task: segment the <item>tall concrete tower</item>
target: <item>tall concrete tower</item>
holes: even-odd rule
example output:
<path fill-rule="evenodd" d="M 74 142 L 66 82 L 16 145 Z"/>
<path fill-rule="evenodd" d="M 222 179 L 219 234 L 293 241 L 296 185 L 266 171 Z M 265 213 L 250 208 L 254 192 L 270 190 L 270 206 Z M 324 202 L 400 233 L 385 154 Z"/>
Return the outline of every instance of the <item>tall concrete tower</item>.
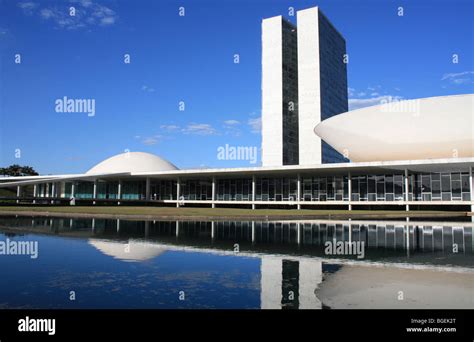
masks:
<path fill-rule="evenodd" d="M 297 27 L 279 16 L 262 20 L 262 166 L 299 165 L 306 165 L 345 161 L 344 157 L 314 134 L 313 129 L 320 121 L 348 110 L 347 93 L 347 71 L 344 57 L 346 53 L 345 40 L 318 8 L 316 7 L 297 12 Z"/>
<path fill-rule="evenodd" d="M 344 60 L 346 53 L 346 44 L 342 36 L 318 8 L 316 7 L 297 12 L 298 32 L 298 64 L 299 124 L 299 164 L 305 165 L 340 162 L 345 162 L 344 157 L 314 134 L 314 128 L 319 122 L 338 114 L 348 111 L 347 78 L 347 65 Z"/>
<path fill-rule="evenodd" d="M 297 41 L 296 28 L 289 22 L 285 20 L 280 16 L 263 19 L 262 26 L 262 155 L 262 164 L 267 166 L 292 165 L 298 164 L 298 113 L 297 104 L 298 100 Z"/>

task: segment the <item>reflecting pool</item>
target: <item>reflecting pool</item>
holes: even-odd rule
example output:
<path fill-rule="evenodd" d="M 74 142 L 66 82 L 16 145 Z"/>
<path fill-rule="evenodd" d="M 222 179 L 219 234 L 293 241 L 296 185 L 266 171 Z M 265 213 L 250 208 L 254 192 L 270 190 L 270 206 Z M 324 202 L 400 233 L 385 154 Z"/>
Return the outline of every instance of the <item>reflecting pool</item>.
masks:
<path fill-rule="evenodd" d="M 473 224 L 464 222 L 352 221 L 313 220 L 309 221 L 133 221 L 93 218 L 83 219 L 5 216 L 0 218 L 0 308 L 194 308 L 334 309 L 343 308 L 474 308 L 474 289 Z"/>

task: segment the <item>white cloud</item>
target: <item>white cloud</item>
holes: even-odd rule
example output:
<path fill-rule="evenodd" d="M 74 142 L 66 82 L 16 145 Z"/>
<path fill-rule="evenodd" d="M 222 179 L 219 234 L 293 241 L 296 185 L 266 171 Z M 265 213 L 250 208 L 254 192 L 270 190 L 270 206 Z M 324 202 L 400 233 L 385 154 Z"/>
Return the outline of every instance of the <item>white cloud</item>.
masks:
<path fill-rule="evenodd" d="M 474 71 L 463 71 L 465 72 L 455 73 L 447 73 L 442 76 L 441 80 L 443 81 L 447 81 L 453 84 L 459 85 L 461 84 L 465 84 L 474 83 L 473 77 L 474 73 Z"/>
<path fill-rule="evenodd" d="M 454 79 L 464 76 L 474 74 L 474 71 L 464 71 L 466 72 L 456 73 L 448 73 L 444 74 L 441 80 Z"/>
<path fill-rule="evenodd" d="M 361 108 L 368 107 L 381 104 L 382 100 L 383 102 L 404 99 L 400 96 L 388 95 L 381 95 L 381 85 L 374 85 L 372 86 L 368 86 L 366 90 L 358 90 L 358 91 L 354 88 L 348 88 L 348 94 L 349 98 L 348 102 L 349 106 L 349 110 L 353 110 Z M 398 88 L 394 88 L 398 91 L 401 90 Z"/>
<path fill-rule="evenodd" d="M 452 81 L 453 83 L 458 85 L 462 84 L 466 84 L 473 83 L 470 78 L 463 78 L 461 79 L 456 79 Z"/>
<path fill-rule="evenodd" d="M 92 1 L 90 0 L 80 0 L 80 3 L 83 5 L 81 6 L 88 7 L 92 5 Z"/>
<path fill-rule="evenodd" d="M 105 17 L 100 20 L 100 23 L 103 25 L 111 25 L 115 23 L 116 19 L 115 17 L 111 16 L 107 17 Z"/>
<path fill-rule="evenodd" d="M 57 27 L 72 30 L 86 27 L 99 26 L 109 26 L 113 24 L 118 20 L 118 16 L 115 11 L 103 5 L 101 5 L 90 0 L 70 0 L 69 4 L 65 2 L 52 6 L 47 6 L 40 8 L 38 3 L 30 2 L 23 2 L 18 4 L 18 5 L 26 15 L 31 15 L 36 14 L 45 21 L 54 23 Z M 74 7 L 75 11 L 74 15 L 71 15 L 70 11 L 70 7 Z"/>
<path fill-rule="evenodd" d="M 257 134 L 261 133 L 262 124 L 261 121 L 261 117 L 257 117 L 259 118 L 252 118 L 248 120 L 248 124 L 250 127 L 251 128 L 251 132 Z"/>
<path fill-rule="evenodd" d="M 46 8 L 40 10 L 40 16 L 44 19 L 48 19 L 52 17 L 54 17 L 55 13 L 54 14 L 53 10 Z"/>
<path fill-rule="evenodd" d="M 148 137 L 143 140 L 143 144 L 149 146 L 154 145 L 158 143 L 158 139 L 157 139 L 153 137 Z"/>
<path fill-rule="evenodd" d="M 20 2 L 19 4 L 18 2 L 18 7 L 21 8 L 26 15 L 32 15 L 35 9 L 39 6 L 37 3 L 31 2 Z"/>
<path fill-rule="evenodd" d="M 160 129 L 167 131 L 176 131 L 180 129 L 181 128 L 177 125 L 162 125 L 161 124 Z"/>
<path fill-rule="evenodd" d="M 213 135 L 217 134 L 217 132 L 215 128 L 214 128 L 209 124 L 190 123 L 184 128 L 181 131 L 185 134 L 201 135 L 204 136 Z"/>
<path fill-rule="evenodd" d="M 155 92 L 155 89 L 146 85 L 144 85 L 141 87 L 141 91 L 142 90 L 146 92 Z"/>
<path fill-rule="evenodd" d="M 240 123 L 240 122 L 236 120 L 231 119 L 229 120 L 224 121 L 224 124 L 227 125 L 231 126 L 235 125 L 239 125 Z"/>
<path fill-rule="evenodd" d="M 239 129 L 240 121 L 232 119 L 231 119 L 223 121 L 225 122 L 223 126 L 225 130 L 224 133 L 228 135 L 231 135 L 236 137 L 241 136 L 241 130 Z"/>
<path fill-rule="evenodd" d="M 378 105 L 382 103 L 382 101 L 387 102 L 388 102 L 396 100 L 400 100 L 403 98 L 399 96 L 383 95 L 382 96 L 372 97 L 374 98 L 358 99 L 349 99 L 349 110 L 353 110 L 371 106 Z"/>
<path fill-rule="evenodd" d="M 145 145 L 149 146 L 157 144 L 163 137 L 160 135 L 155 135 L 153 136 L 147 137 L 142 140 L 142 143 Z"/>

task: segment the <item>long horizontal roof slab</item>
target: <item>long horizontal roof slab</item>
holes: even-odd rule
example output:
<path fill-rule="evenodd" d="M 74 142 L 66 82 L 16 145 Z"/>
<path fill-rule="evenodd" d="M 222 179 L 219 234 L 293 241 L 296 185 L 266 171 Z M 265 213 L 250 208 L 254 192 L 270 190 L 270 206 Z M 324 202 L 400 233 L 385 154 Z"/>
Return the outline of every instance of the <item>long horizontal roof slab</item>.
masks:
<path fill-rule="evenodd" d="M 90 180 L 112 178 L 125 177 L 130 176 L 130 173 L 113 173 L 109 174 L 84 174 L 64 175 L 43 177 L 41 176 L 26 176 L 27 180 L 21 180 L 21 177 L 12 177 L 0 178 L 0 188 L 11 187 L 19 185 L 21 186 L 38 184 L 48 182 L 59 182 L 77 180 Z M 13 178 L 17 179 L 14 181 L 7 181 Z"/>
<path fill-rule="evenodd" d="M 0 177 L 0 182 L 10 181 L 27 180 L 51 179 L 56 178 L 69 177 L 80 176 L 83 174 L 66 174 L 64 175 L 46 175 L 26 176 L 10 176 Z"/>
<path fill-rule="evenodd" d="M 345 175 L 349 172 L 354 175 L 361 174 L 402 173 L 406 168 L 411 172 L 444 172 L 453 171 L 468 172 L 470 167 L 474 167 L 474 158 L 454 158 L 450 159 L 394 161 L 374 162 L 344 163 L 321 164 L 315 165 L 293 165 L 273 167 L 224 168 L 204 169 L 189 169 L 155 172 L 92 174 L 82 174 L 50 176 L 27 176 L 25 181 L 23 177 L 11 177 L 0 178 L 0 188 L 17 186 L 30 185 L 48 182 L 53 182 L 80 180 L 111 179 L 144 178 L 148 177 L 170 179 L 168 178 L 187 177 L 193 178 L 200 177 L 212 177 L 233 176 L 242 177 L 256 175 L 284 175 L 301 173 L 306 174 L 311 173 L 323 175 Z M 9 181 L 13 178 L 17 181 Z"/>
<path fill-rule="evenodd" d="M 270 167 L 227 168 L 212 168 L 176 170 L 159 172 L 149 172 L 131 173 L 132 176 L 154 177 L 179 176 L 216 176 L 231 175 L 276 174 L 312 173 L 325 174 L 346 174 L 350 171 L 353 174 L 358 174 L 388 172 L 401 172 L 407 169 L 412 172 L 431 172 L 458 171 L 465 172 L 469 171 L 469 167 L 474 167 L 474 158 L 452 158 L 448 159 L 412 160 L 400 161 L 365 162 L 351 163 L 336 163 L 312 165 L 293 165 Z"/>

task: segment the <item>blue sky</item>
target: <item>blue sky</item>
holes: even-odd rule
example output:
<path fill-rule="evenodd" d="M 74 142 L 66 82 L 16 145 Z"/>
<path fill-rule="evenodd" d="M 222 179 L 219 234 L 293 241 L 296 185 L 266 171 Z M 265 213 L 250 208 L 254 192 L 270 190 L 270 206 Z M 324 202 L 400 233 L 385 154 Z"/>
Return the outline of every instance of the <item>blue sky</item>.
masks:
<path fill-rule="evenodd" d="M 259 127 L 261 100 L 261 19 L 282 14 L 295 23 L 296 18 L 288 17 L 288 8 L 302 9 L 318 5 L 345 37 L 349 56 L 348 77 L 351 108 L 374 105 L 387 96 L 404 99 L 474 92 L 473 23 L 474 6 L 472 1 L 388 1 L 331 0 L 327 1 L 230 0 L 222 1 L 141 1 L 109 0 L 39 1 L 0 1 L 0 166 L 16 163 L 33 166 L 42 174 L 83 172 L 101 160 L 126 150 L 151 152 L 170 160 L 181 168 L 198 167 L 253 166 L 247 161 L 218 160 L 217 149 L 222 146 L 254 146 L 260 149 L 261 139 Z M 84 113 L 59 113 L 55 111 L 55 101 L 64 97 L 95 100 L 95 115 L 91 117 Z M 130 64 L 124 63 L 124 54 L 130 54 Z M 179 16 L 179 6 L 184 6 L 185 16 Z M 76 10 L 74 18 L 68 14 L 71 6 Z M 184 101 L 185 110 L 179 111 L 179 101 Z M 239 64 L 234 63 L 234 54 L 239 54 Z M 458 63 L 453 63 L 453 53 L 459 56 Z M 14 63 L 18 53 L 22 63 Z M 400 5 L 404 16 L 397 15 Z"/>

